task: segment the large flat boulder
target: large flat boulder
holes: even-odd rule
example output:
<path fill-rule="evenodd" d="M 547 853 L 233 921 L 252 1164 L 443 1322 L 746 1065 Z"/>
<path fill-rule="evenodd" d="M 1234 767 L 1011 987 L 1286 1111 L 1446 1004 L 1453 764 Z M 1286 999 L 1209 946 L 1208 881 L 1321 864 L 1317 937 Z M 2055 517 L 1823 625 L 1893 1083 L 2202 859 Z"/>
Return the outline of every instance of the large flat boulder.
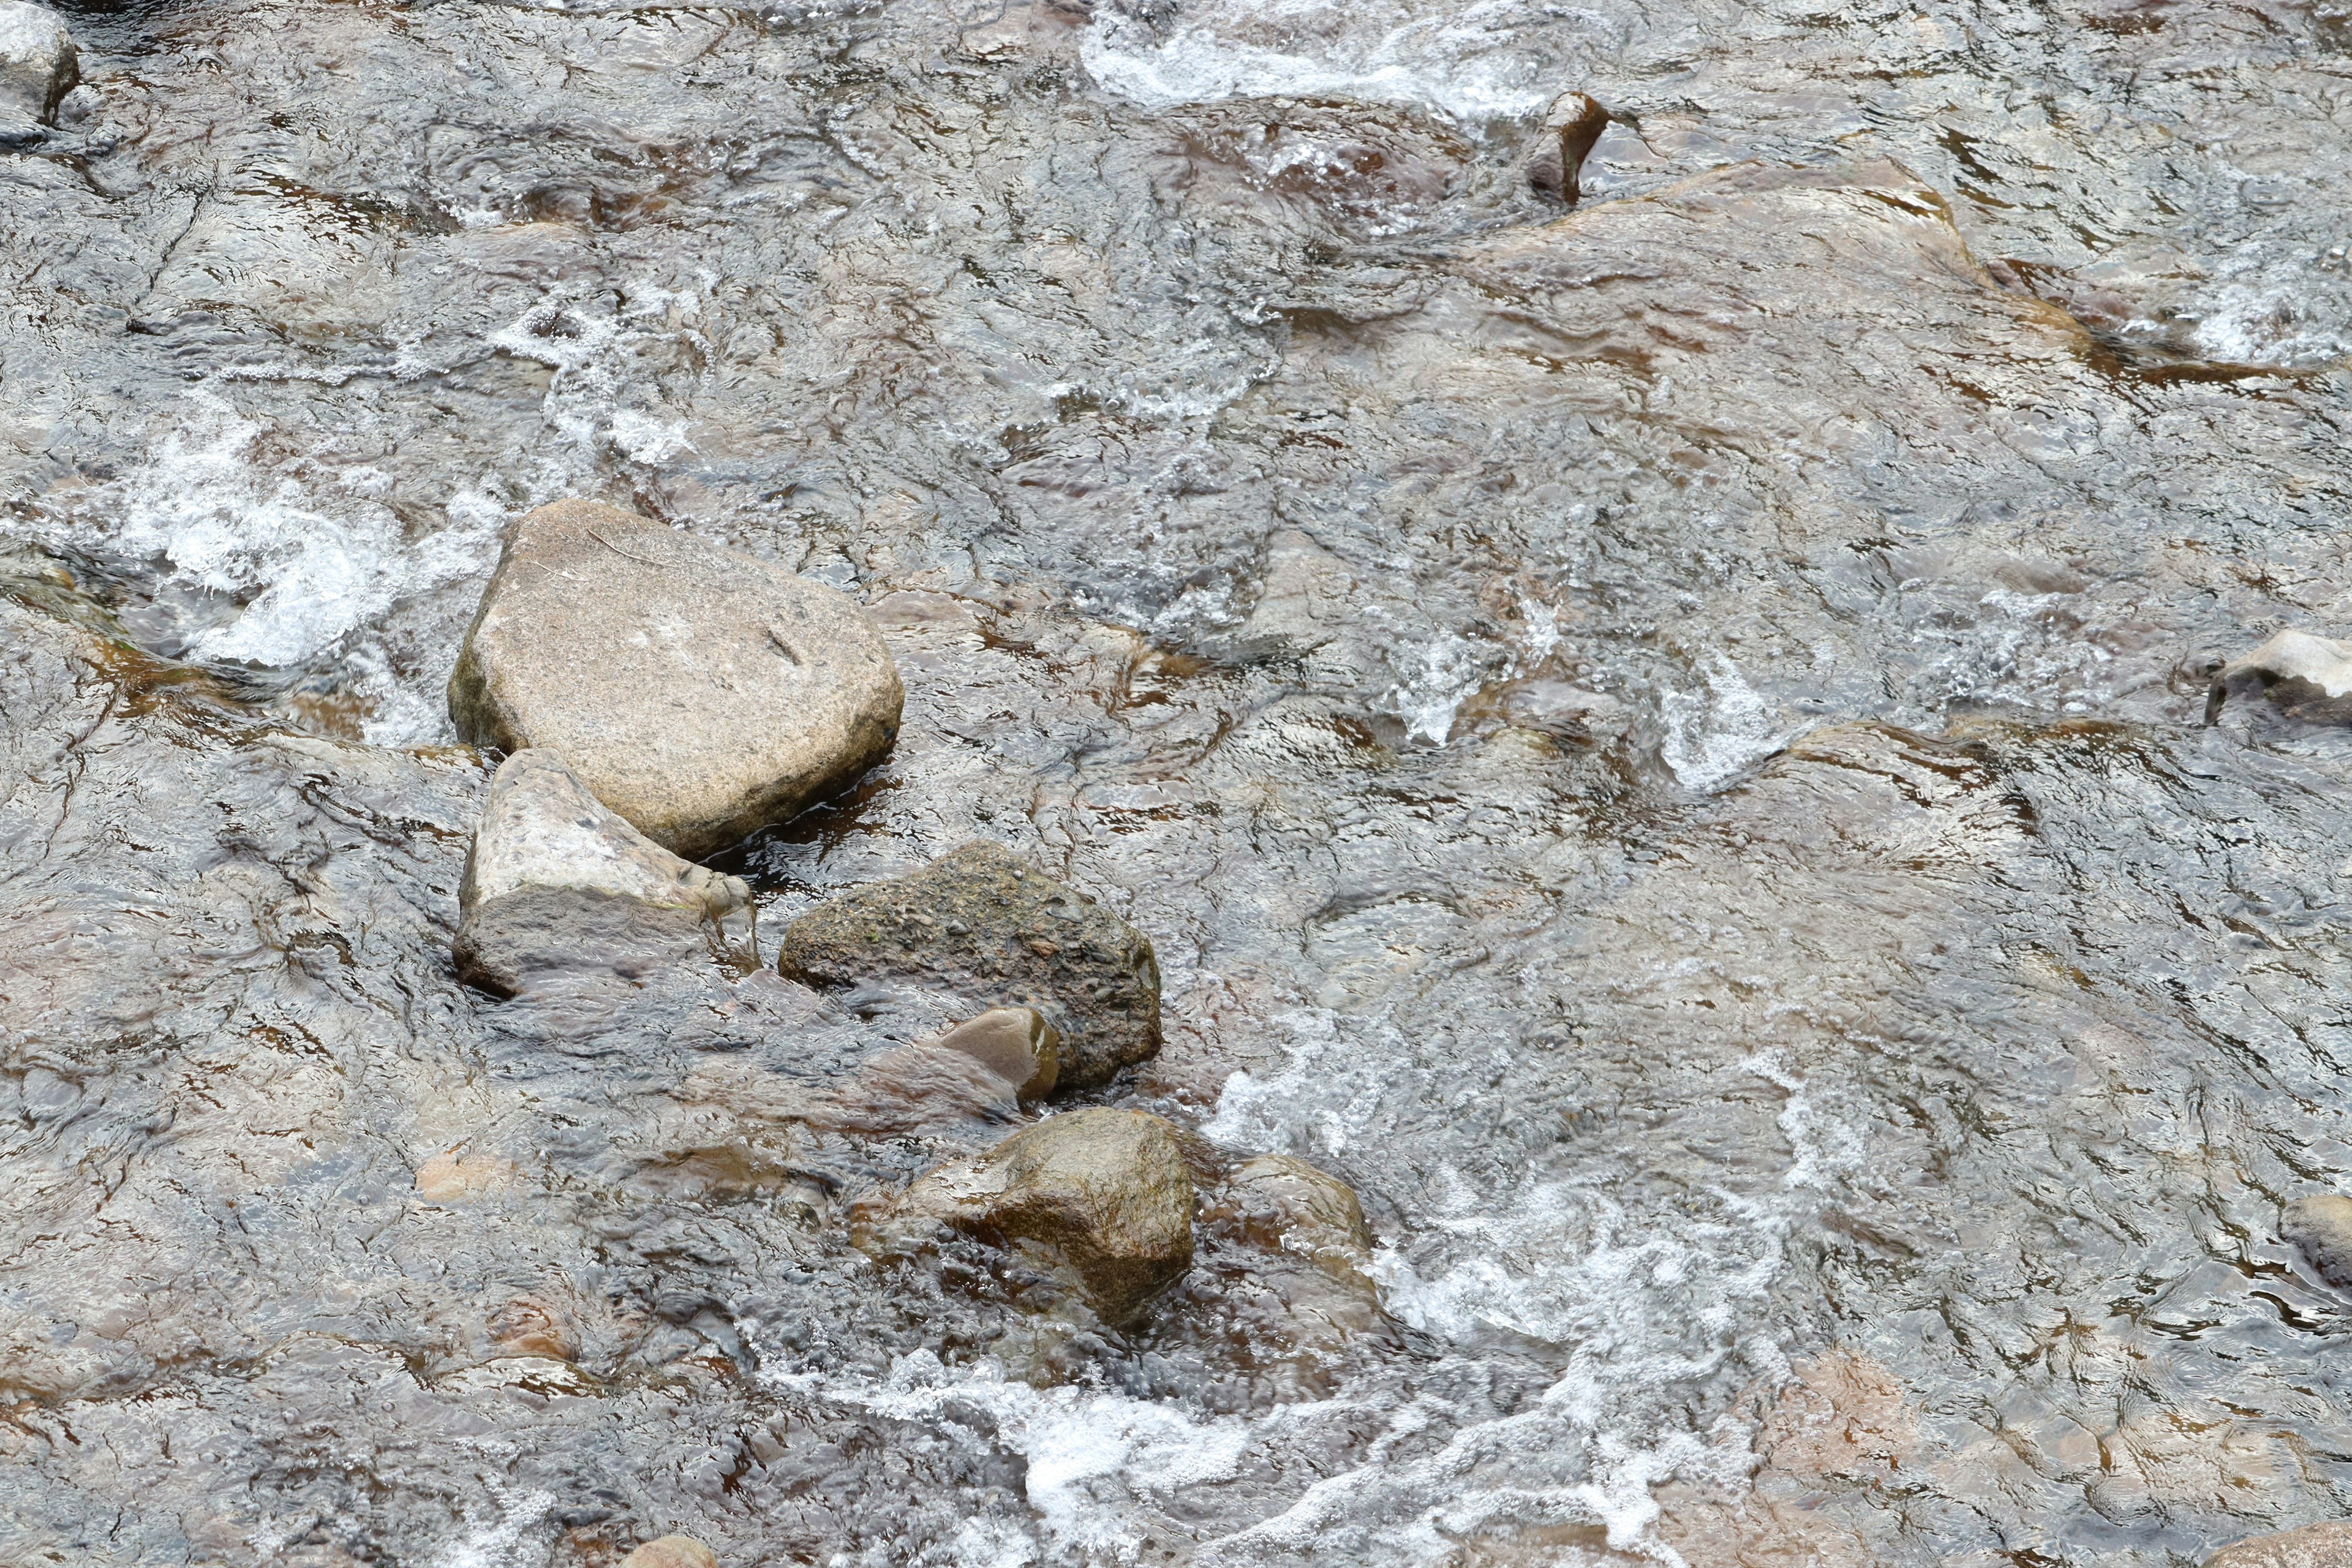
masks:
<path fill-rule="evenodd" d="M 809 910 L 785 929 L 778 964 L 784 975 L 815 985 L 844 986 L 894 977 L 921 981 L 987 1005 L 1008 1002 L 1037 1009 L 1058 1035 L 1057 1080 L 1063 1089 L 1099 1086 L 1126 1066 L 1156 1055 L 1161 1044 L 1159 972 L 1150 942 L 1136 928 L 1000 846 L 977 842 L 961 847 L 915 872 L 866 885 Z"/>
<path fill-rule="evenodd" d="M 997 1246 L 1021 1249 L 1075 1273 L 1094 1310 L 1108 1321 L 1123 1321 L 1188 1271 L 1192 1259 L 1195 1194 L 1175 1128 L 1159 1117 L 1130 1110 L 1096 1107 L 1051 1117 L 975 1156 L 951 1162 L 919 1176 L 889 1209 L 884 1224 L 902 1244 L 929 1226 L 946 1226 Z"/>
<path fill-rule="evenodd" d="M 514 752 L 540 746 L 559 752 L 599 799 L 663 847 L 698 859 L 846 786 L 887 754 L 898 733 L 903 694 L 898 673 L 880 636 L 854 600 L 779 567 L 602 504 L 571 500 L 532 511 L 514 525 L 448 685 L 451 717 L 469 742 Z"/>
<path fill-rule="evenodd" d="M 458 972 L 469 983 L 501 994 L 514 995 L 556 976 L 590 972 L 631 976 L 691 957 L 705 948 L 711 927 L 750 906 L 746 884 L 671 855 L 597 800 L 573 771 L 550 751 L 528 748 L 508 758 L 493 778 L 460 888 L 460 925 L 453 946 Z"/>

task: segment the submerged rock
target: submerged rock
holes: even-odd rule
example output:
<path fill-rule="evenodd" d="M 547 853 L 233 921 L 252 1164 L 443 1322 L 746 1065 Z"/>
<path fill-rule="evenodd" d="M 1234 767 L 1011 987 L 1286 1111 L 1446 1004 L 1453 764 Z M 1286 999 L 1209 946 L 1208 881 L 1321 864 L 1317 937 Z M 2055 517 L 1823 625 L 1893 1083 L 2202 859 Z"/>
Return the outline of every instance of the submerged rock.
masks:
<path fill-rule="evenodd" d="M 718 1559 L 711 1550 L 694 1538 L 682 1535 L 671 1535 L 640 1545 L 622 1560 L 621 1568 L 718 1568 Z"/>
<path fill-rule="evenodd" d="M 847 785 L 888 752 L 899 725 L 903 687 L 884 641 L 855 601 L 774 565 L 601 504 L 572 500 L 537 510 L 514 525 L 447 687 L 451 717 L 467 741 L 509 751 L 544 746 L 559 752 L 597 797 L 657 843 L 688 858 L 708 855 Z"/>
<path fill-rule="evenodd" d="M 2206 1560 L 2205 1568 L 2344 1568 L 2352 1563 L 2352 1521 L 2330 1521 L 2248 1539 L 2217 1552 Z"/>
<path fill-rule="evenodd" d="M 634 975 L 700 950 L 708 927 L 751 905 L 746 884 L 682 859 L 648 839 L 594 797 L 564 761 L 544 749 L 527 749 L 509 757 L 494 776 L 460 887 L 461 919 L 454 947 L 459 974 L 469 983 L 503 994 L 516 994 L 540 976 L 587 970 Z"/>
<path fill-rule="evenodd" d="M 924 979 L 979 1000 L 1010 999 L 1036 1008 L 1059 1036 L 1058 1080 L 1065 1087 L 1087 1088 L 1106 1081 L 1123 1067 L 1155 1055 L 1160 1047 L 1160 978 L 1150 942 L 1128 923 L 996 845 L 978 842 L 963 846 L 914 872 L 867 885 L 819 906 L 788 926 L 781 943 L 779 968 L 788 977 L 820 985 L 844 985 L 889 976 Z"/>
<path fill-rule="evenodd" d="M 2291 630 L 2278 633 L 2247 655 L 2225 664 L 2212 676 L 2204 721 L 2212 724 L 2231 696 L 2263 695 L 2289 717 L 2320 722 L 2352 722 L 2352 644 Z"/>
<path fill-rule="evenodd" d="M 1570 91 L 1556 99 L 1546 114 L 1541 144 L 1527 166 L 1529 184 L 1538 194 L 1571 205 L 1580 200 L 1580 168 L 1610 121 L 1609 112 L 1599 101 L 1582 91 Z"/>
<path fill-rule="evenodd" d="M 21 139 L 37 134 L 39 127 L 53 123 L 59 101 L 79 82 L 78 52 L 68 28 L 57 14 L 28 0 L 0 0 L 0 140 Z"/>
<path fill-rule="evenodd" d="M 1055 1116 L 1003 1141 L 982 1154 L 939 1166 L 914 1182 L 887 1211 L 882 1228 L 904 1242 L 931 1226 L 943 1225 L 996 1245 L 1033 1252 L 1076 1273 L 1092 1306 L 1108 1321 L 1120 1321 L 1182 1276 L 1192 1262 L 1194 1192 L 1176 1128 L 1160 1118 L 1132 1110 L 1096 1108 Z"/>
<path fill-rule="evenodd" d="M 2284 1206 L 2282 1221 L 2282 1237 L 2300 1248 L 2324 1279 L 2341 1289 L 2352 1289 L 2352 1198 L 2332 1194 L 2309 1195 L 2293 1200 Z"/>
<path fill-rule="evenodd" d="M 1312 1259 L 1328 1271 L 1356 1273 L 1369 1260 L 1374 1241 L 1352 1187 L 1294 1155 L 1265 1154 L 1244 1163 L 1228 1177 L 1211 1211 L 1211 1217 L 1228 1226 L 1257 1247 L 1288 1251 Z"/>
<path fill-rule="evenodd" d="M 1038 1010 L 1026 1006 L 992 1008 L 924 1044 L 932 1050 L 948 1051 L 970 1058 L 1013 1086 L 1020 1099 L 1040 1098 L 1055 1089 L 1058 1077 L 1060 1045 L 1058 1033 Z"/>

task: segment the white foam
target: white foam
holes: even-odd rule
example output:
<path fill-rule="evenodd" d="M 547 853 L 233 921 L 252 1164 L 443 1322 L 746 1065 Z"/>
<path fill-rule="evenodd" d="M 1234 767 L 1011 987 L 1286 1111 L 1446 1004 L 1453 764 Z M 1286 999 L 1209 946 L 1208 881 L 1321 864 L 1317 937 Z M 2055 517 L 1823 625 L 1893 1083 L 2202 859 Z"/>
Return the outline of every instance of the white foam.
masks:
<path fill-rule="evenodd" d="M 1081 62 L 1102 88 L 1153 108 L 1252 96 L 1343 96 L 1422 105 L 1472 122 L 1540 110 L 1556 89 L 1549 60 L 1522 41 L 1529 28 L 1559 15 L 1518 0 L 1488 0 L 1455 10 L 1394 8 L 1387 13 L 1293 0 L 1288 4 L 1195 7 L 1187 10 L 1188 25 L 1162 37 L 1141 22 L 1103 6 L 1081 44 Z M 1318 47 L 1310 51 L 1249 41 L 1248 34 L 1271 30 L 1276 37 L 1312 37 Z"/>
<path fill-rule="evenodd" d="M 1793 731 L 1782 728 L 1731 660 L 1718 652 L 1708 655 L 1705 668 L 1706 693 L 1668 692 L 1660 702 L 1667 731 L 1661 746 L 1661 756 L 1684 787 L 1705 794 L 1723 787 L 1753 763 L 1779 750 Z"/>

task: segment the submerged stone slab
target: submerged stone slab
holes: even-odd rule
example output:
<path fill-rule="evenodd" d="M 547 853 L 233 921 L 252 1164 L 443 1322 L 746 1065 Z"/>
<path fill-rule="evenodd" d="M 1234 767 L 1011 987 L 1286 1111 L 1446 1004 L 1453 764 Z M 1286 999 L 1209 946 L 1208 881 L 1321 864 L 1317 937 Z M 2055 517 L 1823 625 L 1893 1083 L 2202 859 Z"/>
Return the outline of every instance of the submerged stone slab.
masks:
<path fill-rule="evenodd" d="M 2330 1521 L 2247 1539 L 2214 1553 L 2206 1560 L 2205 1568 L 2352 1568 L 2352 1521 Z"/>
<path fill-rule="evenodd" d="M 0 141 L 37 135 L 40 127 L 53 123 L 59 101 L 79 82 L 78 52 L 67 25 L 55 12 L 26 0 L 0 0 Z"/>
<path fill-rule="evenodd" d="M 507 759 L 493 779 L 460 889 L 461 921 L 453 948 L 459 973 L 470 984 L 509 996 L 551 975 L 593 970 L 632 975 L 692 956 L 705 945 L 707 929 L 751 902 L 746 884 L 677 857 L 648 839 L 594 797 L 572 770 L 548 750 L 526 749 Z"/>
<path fill-rule="evenodd" d="M 511 752 L 543 746 L 561 754 L 595 795 L 656 842 L 690 858 L 703 857 L 846 786 L 887 754 L 898 732 L 903 696 L 899 676 L 881 637 L 854 600 L 774 565 L 598 503 L 571 500 L 535 510 L 514 525 L 447 688 L 452 718 L 467 741 Z"/>
<path fill-rule="evenodd" d="M 2281 1229 L 2284 1238 L 2298 1247 L 2325 1280 L 2340 1289 L 2352 1289 L 2352 1198 L 2331 1194 L 2301 1196 L 2284 1205 Z"/>
<path fill-rule="evenodd" d="M 1059 1035 L 1058 1077 L 1061 1086 L 1081 1088 L 1102 1084 L 1125 1066 L 1155 1056 L 1161 1043 L 1159 973 L 1150 942 L 1129 923 L 997 845 L 977 842 L 961 847 L 915 872 L 863 886 L 811 910 L 787 927 L 779 948 L 782 973 L 814 985 L 844 985 L 895 976 L 930 982 L 980 1001 L 1016 1003 L 1037 1009 Z"/>
<path fill-rule="evenodd" d="M 945 1225 L 995 1245 L 1030 1248 L 1075 1271 L 1097 1313 L 1119 1321 L 1183 1275 L 1192 1262 L 1194 1192 L 1175 1128 L 1159 1117 L 1130 1110 L 1094 1107 L 1053 1117 L 1003 1141 L 982 1154 L 941 1165 L 916 1180 L 892 1206 L 885 1222 L 905 1235 L 928 1225 Z"/>

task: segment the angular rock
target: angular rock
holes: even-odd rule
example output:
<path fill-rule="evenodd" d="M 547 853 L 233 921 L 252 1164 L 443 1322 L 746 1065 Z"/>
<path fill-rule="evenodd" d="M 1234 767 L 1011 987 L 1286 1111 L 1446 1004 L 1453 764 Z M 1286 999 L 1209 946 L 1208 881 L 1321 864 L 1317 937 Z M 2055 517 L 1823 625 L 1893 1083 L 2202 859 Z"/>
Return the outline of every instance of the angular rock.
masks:
<path fill-rule="evenodd" d="M 53 124 L 59 101 L 79 81 L 78 53 L 69 31 L 58 15 L 28 0 L 0 0 L 0 139 L 17 140 L 37 134 L 40 126 Z"/>
<path fill-rule="evenodd" d="M 916 871 L 861 887 L 810 910 L 787 928 L 781 943 L 779 968 L 785 976 L 816 985 L 841 985 L 894 976 L 928 981 L 982 1003 L 1013 1000 L 1038 1010 L 1059 1035 L 1058 1083 L 1074 1089 L 1099 1085 L 1125 1066 L 1155 1056 L 1161 1044 L 1159 972 L 1150 942 L 1132 926 L 996 845 L 972 842 Z"/>
<path fill-rule="evenodd" d="M 2352 644 L 2292 630 L 2278 633 L 2247 655 L 2225 664 L 2211 677 L 2204 721 L 2214 723 L 2229 698 L 2263 695 L 2290 717 L 2317 722 L 2352 722 Z"/>
<path fill-rule="evenodd" d="M 454 947 L 458 972 L 467 983 L 509 996 L 555 973 L 602 971 L 630 976 L 688 957 L 704 947 L 707 927 L 750 907 L 750 891 L 743 882 L 684 860 L 654 843 L 596 799 L 575 773 L 549 750 L 519 750 L 499 767 L 489 790 L 460 888 L 461 919 Z"/>
<path fill-rule="evenodd" d="M 682 1535 L 671 1535 L 640 1545 L 622 1560 L 621 1568 L 718 1568 L 718 1559 L 709 1548 L 693 1538 Z"/>
<path fill-rule="evenodd" d="M 996 1246 L 1032 1250 L 1076 1272 L 1096 1310 L 1108 1321 L 1121 1321 L 1186 1273 L 1192 1260 L 1194 1193 L 1176 1128 L 1160 1118 L 1132 1110 L 1096 1108 L 1059 1114 L 1012 1136 L 982 1154 L 939 1166 L 915 1181 L 887 1211 L 883 1226 L 902 1236 L 931 1225 L 945 1225 Z"/>
<path fill-rule="evenodd" d="M 2331 1521 L 2251 1538 L 2217 1552 L 2206 1560 L 2204 1568 L 2352 1568 L 2352 1521 Z"/>
<path fill-rule="evenodd" d="M 1306 1162 L 1290 1155 L 1264 1154 L 1245 1162 L 1228 1177 L 1206 1217 L 1226 1225 L 1258 1247 L 1289 1251 L 1311 1258 L 1328 1271 L 1355 1272 L 1370 1259 L 1374 1241 L 1353 1188 Z"/>
<path fill-rule="evenodd" d="M 2295 1199 L 2285 1205 L 2282 1220 L 2282 1237 L 2300 1248 L 2324 1279 L 2340 1289 L 2352 1289 L 2352 1198 L 2332 1194 L 2310 1195 Z"/>
<path fill-rule="evenodd" d="M 1014 1086 L 1021 1100 L 1039 1099 L 1055 1088 L 1059 1065 L 1059 1035 L 1041 1013 L 1032 1007 L 1002 1007 L 990 1009 L 926 1043 L 932 1049 L 954 1052 L 970 1058 Z"/>
<path fill-rule="evenodd" d="M 510 752 L 541 746 L 560 752 L 594 795 L 656 843 L 689 858 L 703 857 L 848 785 L 886 755 L 897 736 L 904 692 L 884 640 L 855 601 L 782 568 L 598 503 L 570 500 L 533 511 L 514 525 L 447 688 L 451 715 L 464 739 Z"/>

